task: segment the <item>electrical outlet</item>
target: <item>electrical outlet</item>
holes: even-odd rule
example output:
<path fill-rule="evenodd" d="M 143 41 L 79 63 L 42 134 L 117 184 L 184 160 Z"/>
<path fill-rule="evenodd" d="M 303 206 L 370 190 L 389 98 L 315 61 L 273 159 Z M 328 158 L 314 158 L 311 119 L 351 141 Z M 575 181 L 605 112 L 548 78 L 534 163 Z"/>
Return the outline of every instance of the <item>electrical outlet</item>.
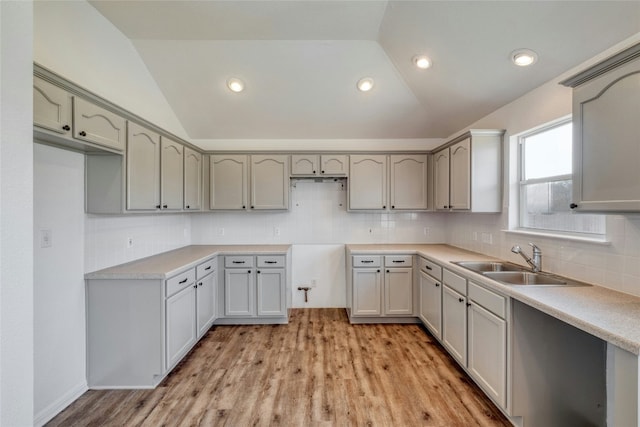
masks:
<path fill-rule="evenodd" d="M 131 237 L 127 237 L 126 247 L 128 248 L 132 248 L 133 246 L 133 238 Z"/>
<path fill-rule="evenodd" d="M 225 234 L 225 228 L 218 228 L 217 231 L 218 236 L 224 236 Z"/>
<path fill-rule="evenodd" d="M 482 236 L 482 243 L 487 244 L 492 244 L 492 233 L 484 233 L 483 231 Z"/>
<path fill-rule="evenodd" d="M 472 239 L 473 241 L 477 241 L 478 239 L 478 232 L 476 231 L 475 230 L 472 234 Z"/>
<path fill-rule="evenodd" d="M 52 246 L 52 231 L 49 229 L 44 229 L 40 230 L 40 244 L 41 248 L 47 248 Z"/>
<path fill-rule="evenodd" d="M 311 286 L 313 288 L 317 287 L 317 279 L 311 279 L 310 287 Z"/>
<path fill-rule="evenodd" d="M 273 230 L 274 236 L 280 236 L 281 232 L 280 228 L 278 227 L 274 227 Z"/>
<path fill-rule="evenodd" d="M 430 232 L 430 231 L 429 227 L 425 227 L 424 226 L 423 231 L 424 236 L 428 236 Z"/>

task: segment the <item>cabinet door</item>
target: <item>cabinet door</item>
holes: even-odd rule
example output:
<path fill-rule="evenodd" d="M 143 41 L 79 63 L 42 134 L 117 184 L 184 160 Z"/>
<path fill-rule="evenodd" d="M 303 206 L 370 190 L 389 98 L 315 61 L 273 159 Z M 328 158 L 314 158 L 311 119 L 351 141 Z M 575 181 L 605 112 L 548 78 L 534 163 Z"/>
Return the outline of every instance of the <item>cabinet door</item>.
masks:
<path fill-rule="evenodd" d="M 320 162 L 320 171 L 321 175 L 336 176 L 343 176 L 347 175 L 347 171 L 348 165 L 347 155 L 321 155 Z"/>
<path fill-rule="evenodd" d="M 369 316 L 379 316 L 382 314 L 381 309 L 382 283 L 383 277 L 380 269 L 374 268 L 358 268 L 353 270 L 353 298 L 352 315 Z"/>
<path fill-rule="evenodd" d="M 169 369 L 181 359 L 186 354 L 196 341 L 197 328 L 196 325 L 196 285 L 191 285 L 166 300 L 166 346 L 167 368 Z"/>
<path fill-rule="evenodd" d="M 502 407 L 506 408 L 506 355 L 507 351 L 506 344 L 506 322 L 472 301 L 469 309 L 468 338 L 469 352 L 468 367 L 471 374 L 480 384 L 483 389 Z"/>
<path fill-rule="evenodd" d="M 215 318 L 215 310 L 216 304 L 215 297 L 217 289 L 216 282 L 216 275 L 214 271 L 197 282 L 197 322 L 198 338 L 205 334 Z"/>
<path fill-rule="evenodd" d="M 413 268 L 386 268 L 385 273 L 384 285 L 385 293 L 385 315 L 413 315 Z"/>
<path fill-rule="evenodd" d="M 183 206 L 183 181 L 184 177 L 183 170 L 184 163 L 183 156 L 183 145 L 162 136 L 161 141 L 161 201 L 162 209 L 175 210 L 181 210 Z"/>
<path fill-rule="evenodd" d="M 390 207 L 394 210 L 427 210 L 427 186 L 428 182 L 427 159 L 427 155 L 390 155 Z"/>
<path fill-rule="evenodd" d="M 34 125 L 60 134 L 69 135 L 71 131 L 71 108 L 72 97 L 67 91 L 37 77 L 34 77 L 33 84 L 33 103 Z"/>
<path fill-rule="evenodd" d="M 471 139 L 468 138 L 450 147 L 450 204 L 452 209 L 462 209 L 460 210 L 470 209 L 471 205 L 471 184 L 470 180 L 471 172 Z"/>
<path fill-rule="evenodd" d="M 289 208 L 289 173 L 288 169 L 289 159 L 287 155 L 251 155 L 251 199 L 250 208 L 256 210 L 285 210 Z"/>
<path fill-rule="evenodd" d="M 73 101 L 73 137 L 77 139 L 94 143 L 121 151 L 125 150 L 126 126 L 126 119 L 80 98 L 74 96 Z"/>
<path fill-rule="evenodd" d="M 386 209 L 387 203 L 387 155 L 351 155 L 350 160 L 348 186 L 349 184 L 349 209 L 354 210 L 375 210 Z"/>
<path fill-rule="evenodd" d="M 200 210 L 202 207 L 202 155 L 199 153 L 185 146 L 184 151 L 184 210 Z"/>
<path fill-rule="evenodd" d="M 267 269 L 258 269 L 256 273 L 257 295 L 257 316 L 286 316 L 285 285 L 285 269 Z"/>
<path fill-rule="evenodd" d="M 434 180 L 435 178 L 434 189 L 435 193 L 434 198 L 435 208 L 438 210 L 447 210 L 450 208 L 449 197 L 449 150 L 447 147 L 446 149 L 439 151 L 434 154 Z"/>
<path fill-rule="evenodd" d="M 246 155 L 210 155 L 210 209 L 215 210 L 239 210 L 246 209 L 247 202 L 248 180 L 248 160 Z"/>
<path fill-rule="evenodd" d="M 640 167 L 638 169 L 640 124 L 640 59 L 636 59 L 589 82 L 580 86 L 574 90 L 573 105 L 574 122 L 573 127 L 573 200 L 576 210 L 603 212 L 610 211 L 640 211 Z"/>
<path fill-rule="evenodd" d="M 442 328 L 442 337 L 444 346 L 448 349 L 451 354 L 462 366 L 466 366 L 467 358 L 467 317 L 466 298 L 462 295 L 447 286 L 443 286 L 442 319 L 443 323 Z"/>
<path fill-rule="evenodd" d="M 291 156 L 291 176 L 313 176 L 318 175 L 320 171 L 319 166 L 319 155 L 295 155 L 295 154 Z"/>
<path fill-rule="evenodd" d="M 255 277 L 253 270 L 239 269 L 225 269 L 225 281 L 224 285 L 225 293 L 225 316 L 233 316 L 250 317 L 255 316 L 256 312 L 255 305 Z"/>
<path fill-rule="evenodd" d="M 424 324 L 436 338 L 441 339 L 441 333 L 442 298 L 442 287 L 440 283 L 423 271 L 420 271 L 419 277 L 420 283 L 420 307 L 419 309 L 420 317 Z"/>
<path fill-rule="evenodd" d="M 128 129 L 127 158 L 127 210 L 155 210 L 160 208 L 160 135 L 132 122 L 129 122 Z"/>

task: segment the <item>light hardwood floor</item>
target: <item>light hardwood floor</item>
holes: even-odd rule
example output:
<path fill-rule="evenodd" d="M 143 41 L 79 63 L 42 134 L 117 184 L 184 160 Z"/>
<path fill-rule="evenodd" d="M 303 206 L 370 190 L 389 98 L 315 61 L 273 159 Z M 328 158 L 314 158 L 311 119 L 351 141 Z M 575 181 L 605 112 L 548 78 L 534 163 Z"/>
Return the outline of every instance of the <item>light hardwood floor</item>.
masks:
<path fill-rule="evenodd" d="M 257 326 L 218 326 L 213 328 L 160 386 L 153 390 L 88 391 L 50 422 L 48 426 L 198 426 L 423 426 L 507 426 L 511 425 L 430 335 L 419 325 L 349 325 L 344 309 L 293 309 L 289 325 Z"/>

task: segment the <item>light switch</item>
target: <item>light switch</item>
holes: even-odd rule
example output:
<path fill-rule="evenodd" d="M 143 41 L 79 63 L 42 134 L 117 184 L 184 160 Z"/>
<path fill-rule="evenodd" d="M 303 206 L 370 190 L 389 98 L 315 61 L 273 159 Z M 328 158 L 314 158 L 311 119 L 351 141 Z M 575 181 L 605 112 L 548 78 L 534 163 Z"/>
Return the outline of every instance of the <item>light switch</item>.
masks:
<path fill-rule="evenodd" d="M 47 248 L 52 246 L 52 231 L 49 229 L 44 229 L 40 230 L 40 242 L 41 248 Z"/>

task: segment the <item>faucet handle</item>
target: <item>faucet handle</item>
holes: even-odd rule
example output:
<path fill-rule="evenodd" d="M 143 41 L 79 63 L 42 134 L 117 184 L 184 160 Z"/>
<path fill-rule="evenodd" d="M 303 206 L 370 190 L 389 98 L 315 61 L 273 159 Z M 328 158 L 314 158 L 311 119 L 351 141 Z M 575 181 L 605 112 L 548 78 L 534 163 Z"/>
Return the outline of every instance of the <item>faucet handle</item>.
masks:
<path fill-rule="evenodd" d="M 540 248 L 535 244 L 531 242 L 529 242 L 529 244 L 532 248 L 534 253 L 540 253 L 542 252 Z"/>

